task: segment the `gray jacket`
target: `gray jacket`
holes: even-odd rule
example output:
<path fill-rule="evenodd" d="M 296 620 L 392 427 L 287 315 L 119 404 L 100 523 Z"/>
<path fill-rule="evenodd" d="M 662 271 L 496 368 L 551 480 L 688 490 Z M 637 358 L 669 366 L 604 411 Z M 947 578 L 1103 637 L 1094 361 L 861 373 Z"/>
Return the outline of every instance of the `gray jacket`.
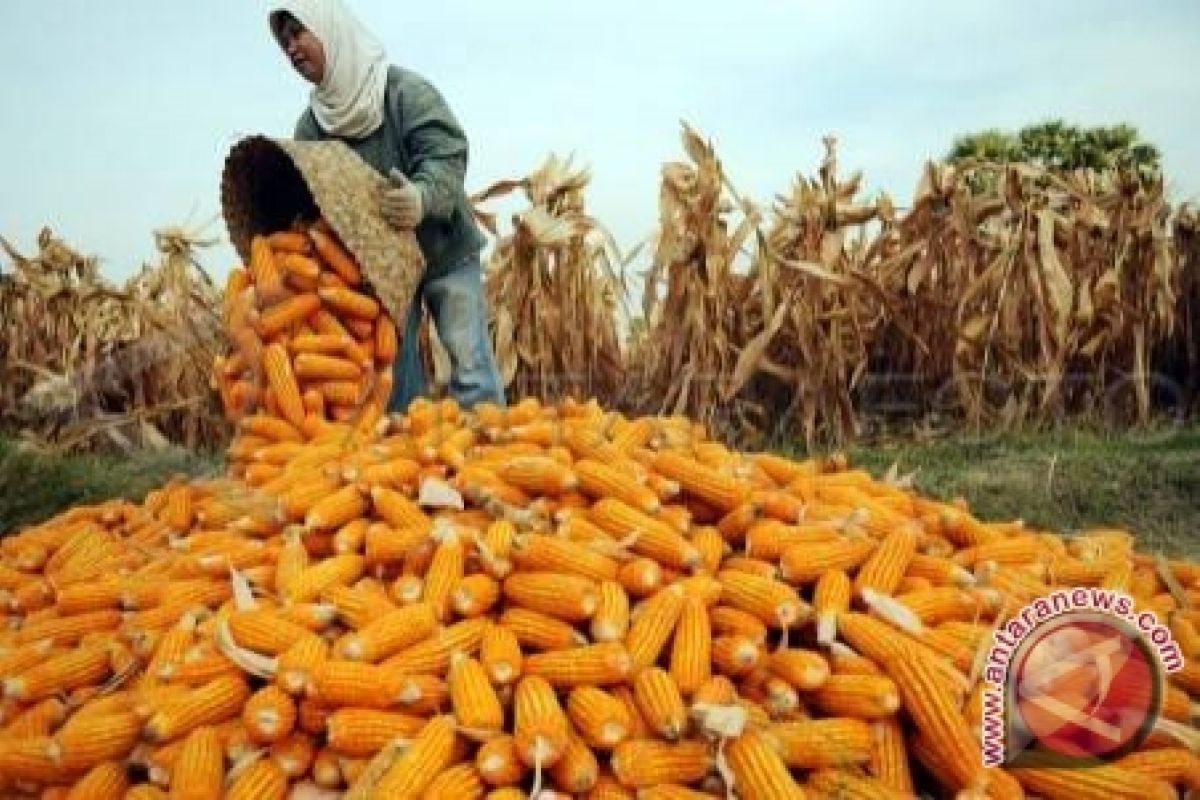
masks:
<path fill-rule="evenodd" d="M 487 242 L 475 221 L 463 187 L 468 160 L 468 141 L 461 127 L 438 90 L 425 78 L 407 69 L 390 66 L 385 97 L 386 109 L 383 126 L 367 137 L 357 140 L 341 139 L 385 177 L 395 167 L 405 174 L 421 190 L 425 215 L 415 232 L 427 263 L 426 270 L 438 274 L 469 255 L 477 255 Z M 335 138 L 322 130 L 311 110 L 307 108 L 296 125 L 295 139 L 311 141 Z"/>

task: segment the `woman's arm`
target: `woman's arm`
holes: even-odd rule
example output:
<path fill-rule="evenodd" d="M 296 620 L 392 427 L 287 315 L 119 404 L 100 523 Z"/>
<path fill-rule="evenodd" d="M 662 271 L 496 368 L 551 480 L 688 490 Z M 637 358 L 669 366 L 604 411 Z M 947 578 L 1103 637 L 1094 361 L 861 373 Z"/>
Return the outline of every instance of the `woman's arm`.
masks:
<path fill-rule="evenodd" d="M 462 193 L 468 161 L 468 141 L 460 125 L 437 89 L 426 80 L 414 75 L 410 84 L 400 95 L 401 138 L 409 155 L 408 178 L 421 192 L 425 216 L 448 221 L 456 207 L 458 195 Z"/>

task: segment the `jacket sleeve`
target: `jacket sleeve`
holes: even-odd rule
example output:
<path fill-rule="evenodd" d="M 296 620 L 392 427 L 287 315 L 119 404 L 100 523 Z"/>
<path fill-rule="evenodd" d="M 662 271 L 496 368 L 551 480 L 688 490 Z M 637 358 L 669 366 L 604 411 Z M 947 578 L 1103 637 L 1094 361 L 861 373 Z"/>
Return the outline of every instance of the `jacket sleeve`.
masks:
<path fill-rule="evenodd" d="M 436 88 L 425 79 L 417 78 L 400 94 L 398 111 L 401 124 L 401 136 L 409 156 L 408 177 L 420 189 L 426 216 L 445 221 L 450 218 L 456 206 L 457 197 L 463 190 L 468 160 L 468 141 L 459 123 Z"/>

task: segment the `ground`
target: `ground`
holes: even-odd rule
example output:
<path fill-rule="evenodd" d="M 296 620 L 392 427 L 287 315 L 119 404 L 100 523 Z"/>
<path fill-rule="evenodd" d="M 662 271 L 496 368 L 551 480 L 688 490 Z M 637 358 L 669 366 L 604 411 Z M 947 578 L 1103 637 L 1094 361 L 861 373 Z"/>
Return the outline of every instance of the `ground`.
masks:
<path fill-rule="evenodd" d="M 984 438 L 960 435 L 930 443 L 907 441 L 852 448 L 850 460 L 880 476 L 895 462 L 901 473 L 915 472 L 915 486 L 923 493 L 946 498 L 963 496 L 978 516 L 988 519 L 1018 519 L 1065 533 L 1098 526 L 1120 526 L 1136 532 L 1143 549 L 1200 559 L 1200 426 L 1156 429 L 1152 432 L 1116 435 L 1074 428 L 1048 432 L 1008 434 Z M 132 457 L 92 456 L 58 457 L 25 453 L 9 441 L 0 440 L 0 533 L 45 519 L 71 506 L 118 496 L 139 498 L 174 474 L 219 475 L 222 462 L 217 454 L 193 455 L 174 450 Z"/>

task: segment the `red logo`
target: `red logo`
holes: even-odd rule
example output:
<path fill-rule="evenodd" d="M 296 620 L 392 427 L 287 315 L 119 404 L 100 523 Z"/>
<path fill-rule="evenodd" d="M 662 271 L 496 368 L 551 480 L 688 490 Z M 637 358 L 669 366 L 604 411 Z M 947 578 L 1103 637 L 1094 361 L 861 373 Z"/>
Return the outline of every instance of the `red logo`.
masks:
<path fill-rule="evenodd" d="M 1036 753 L 1068 761 L 1093 763 L 1117 758 L 1135 749 L 1150 734 L 1161 707 L 1162 679 L 1155 656 L 1135 630 L 1119 618 L 1094 613 L 1073 613 L 1058 617 L 1032 631 L 1015 654 L 1008 684 L 1008 750 L 1011 760 Z"/>

